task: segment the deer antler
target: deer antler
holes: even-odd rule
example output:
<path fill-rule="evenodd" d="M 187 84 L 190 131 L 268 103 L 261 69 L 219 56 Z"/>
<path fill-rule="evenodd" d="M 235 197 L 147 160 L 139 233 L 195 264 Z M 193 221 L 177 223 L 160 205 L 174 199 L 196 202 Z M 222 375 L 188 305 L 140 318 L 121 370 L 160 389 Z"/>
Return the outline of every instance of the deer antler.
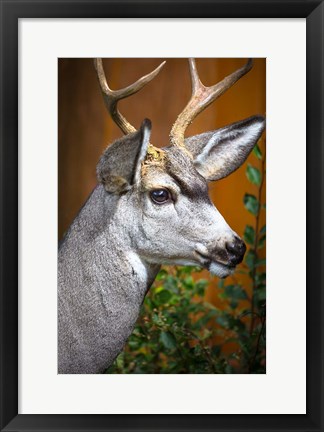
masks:
<path fill-rule="evenodd" d="M 195 60 L 190 57 L 189 63 L 192 86 L 192 95 L 190 100 L 182 112 L 178 117 L 171 130 L 170 135 L 170 140 L 171 144 L 179 146 L 184 146 L 184 134 L 186 129 L 195 118 L 195 117 L 233 85 L 243 76 L 250 71 L 253 65 L 252 59 L 249 59 L 245 65 L 236 71 L 226 77 L 218 83 L 210 87 L 205 87 L 200 81 L 196 66 Z"/>
<path fill-rule="evenodd" d="M 137 131 L 122 115 L 117 108 L 117 104 L 119 100 L 126 98 L 136 93 L 140 90 L 156 76 L 160 71 L 166 62 L 161 63 L 155 70 L 148 74 L 142 77 L 134 83 L 125 88 L 118 90 L 113 91 L 109 87 L 107 83 L 105 75 L 101 58 L 94 59 L 94 64 L 102 92 L 105 104 L 111 116 L 114 121 L 125 134 L 127 134 Z"/>

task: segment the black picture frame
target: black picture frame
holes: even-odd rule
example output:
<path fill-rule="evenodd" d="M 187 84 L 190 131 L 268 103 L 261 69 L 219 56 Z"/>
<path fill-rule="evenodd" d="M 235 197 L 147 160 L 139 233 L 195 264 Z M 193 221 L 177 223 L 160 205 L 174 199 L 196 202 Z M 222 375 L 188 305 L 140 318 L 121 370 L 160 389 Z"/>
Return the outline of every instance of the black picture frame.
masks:
<path fill-rule="evenodd" d="M 199 430 L 232 431 L 324 431 L 323 354 L 324 350 L 323 323 L 324 310 L 323 305 L 323 193 L 323 153 L 324 117 L 323 107 L 324 77 L 324 8 L 323 1 L 266 1 L 262 0 L 246 1 L 231 0 L 173 1 L 113 1 L 69 0 L 63 1 L 0 0 L 1 12 L 1 161 L 1 238 L 0 242 L 1 274 L 1 364 L 0 425 L 1 431 L 91 431 L 130 431 L 134 430 L 157 431 Z M 94 415 L 18 415 L 18 209 L 18 18 L 122 18 L 287 18 L 307 18 L 307 27 L 307 243 L 307 413 L 303 415 Z"/>

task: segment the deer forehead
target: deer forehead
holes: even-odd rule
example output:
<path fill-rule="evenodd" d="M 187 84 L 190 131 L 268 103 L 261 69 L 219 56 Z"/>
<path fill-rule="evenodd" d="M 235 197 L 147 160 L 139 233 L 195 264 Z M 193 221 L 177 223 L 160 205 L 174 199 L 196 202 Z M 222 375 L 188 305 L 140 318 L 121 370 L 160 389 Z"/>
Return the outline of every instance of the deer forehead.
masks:
<path fill-rule="evenodd" d="M 171 190 L 178 194 L 181 193 L 181 189 L 171 176 L 164 170 L 160 168 L 153 165 L 145 166 L 144 174 L 142 175 L 141 188 L 144 191 L 148 191 L 156 189 L 166 188 Z"/>
<path fill-rule="evenodd" d="M 142 186 L 146 189 L 151 189 L 164 187 L 171 188 L 176 192 L 184 195 L 193 200 L 204 200 L 209 202 L 208 187 L 206 180 L 201 176 L 195 168 L 191 158 L 184 152 L 180 149 L 172 147 L 164 149 L 164 154 L 163 163 L 147 162 L 143 165 L 142 174 Z"/>

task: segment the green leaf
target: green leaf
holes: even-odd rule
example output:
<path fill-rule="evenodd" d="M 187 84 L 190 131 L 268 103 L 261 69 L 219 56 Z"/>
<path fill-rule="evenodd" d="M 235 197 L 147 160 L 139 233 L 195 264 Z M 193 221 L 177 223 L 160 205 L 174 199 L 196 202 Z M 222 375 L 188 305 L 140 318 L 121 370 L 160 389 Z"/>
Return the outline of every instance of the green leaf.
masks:
<path fill-rule="evenodd" d="M 168 349 L 172 349 L 176 348 L 177 345 L 175 337 L 169 332 L 162 331 L 160 335 L 160 342 Z"/>
<path fill-rule="evenodd" d="M 257 267 L 266 265 L 266 260 L 265 258 L 263 259 L 259 259 L 256 261 L 256 265 Z"/>
<path fill-rule="evenodd" d="M 260 160 L 262 159 L 262 153 L 259 146 L 257 145 L 259 144 L 256 144 L 253 150 L 253 154 Z"/>
<path fill-rule="evenodd" d="M 177 272 L 177 277 L 179 277 L 183 275 L 188 275 L 192 274 L 195 269 L 194 267 L 190 266 L 181 266 L 176 268 Z"/>
<path fill-rule="evenodd" d="M 246 170 L 246 174 L 249 181 L 254 184 L 258 186 L 261 184 L 261 175 L 260 171 L 256 168 L 249 164 L 248 165 Z"/>
<path fill-rule="evenodd" d="M 171 299 L 172 295 L 168 290 L 163 289 L 155 294 L 154 298 L 159 304 L 163 304 L 168 302 Z"/>
<path fill-rule="evenodd" d="M 266 240 L 266 235 L 263 235 L 263 236 L 259 238 L 258 243 L 258 247 L 259 249 L 263 248 Z"/>
<path fill-rule="evenodd" d="M 159 280 L 164 280 L 165 278 L 168 274 L 166 270 L 165 269 L 161 269 L 156 277 L 156 280 L 161 281 Z"/>
<path fill-rule="evenodd" d="M 178 285 L 178 279 L 170 275 L 168 275 L 165 279 L 164 284 L 165 288 L 166 288 L 172 292 L 174 293 L 178 293 L 179 292 Z"/>
<path fill-rule="evenodd" d="M 262 235 L 266 233 L 266 225 L 265 225 L 260 229 L 259 234 Z"/>
<path fill-rule="evenodd" d="M 245 227 L 244 234 L 244 239 L 248 244 L 253 245 L 255 240 L 255 231 L 253 227 L 248 225 Z"/>
<path fill-rule="evenodd" d="M 119 368 L 123 368 L 124 364 L 124 354 L 123 352 L 116 358 L 115 362 L 116 360 L 116 366 Z"/>
<path fill-rule="evenodd" d="M 193 288 L 194 284 L 193 277 L 191 276 L 186 277 L 183 281 L 183 284 L 185 287 L 190 289 Z"/>
<path fill-rule="evenodd" d="M 247 297 L 246 293 L 240 285 L 226 285 L 224 291 L 226 296 L 234 300 L 240 300 L 247 299 Z"/>
<path fill-rule="evenodd" d="M 254 195 L 249 194 L 245 194 L 244 197 L 244 204 L 246 209 L 254 215 L 256 216 L 258 214 L 259 208 L 259 203 L 257 199 Z"/>
<path fill-rule="evenodd" d="M 139 342 L 137 341 L 132 340 L 128 340 L 128 344 L 130 348 L 134 350 L 134 349 L 138 349 L 139 347 Z"/>
<path fill-rule="evenodd" d="M 266 300 L 266 289 L 265 285 L 254 291 L 254 297 L 255 301 L 262 301 Z"/>
<path fill-rule="evenodd" d="M 202 297 L 203 296 L 208 285 L 208 281 L 203 279 L 197 281 L 195 285 L 195 290 L 196 294 Z"/>
<path fill-rule="evenodd" d="M 260 273 L 255 275 L 255 279 L 256 283 L 260 285 L 264 285 L 264 284 L 266 280 L 266 273 Z"/>
<path fill-rule="evenodd" d="M 159 327 L 163 326 L 164 324 L 164 323 L 159 316 L 155 313 L 152 314 L 152 319 L 153 323 L 157 325 Z"/>
<path fill-rule="evenodd" d="M 245 262 L 246 264 L 249 268 L 251 271 L 254 267 L 255 259 L 255 253 L 251 250 L 250 250 L 246 253 L 245 258 Z"/>
<path fill-rule="evenodd" d="M 237 308 L 238 304 L 239 303 L 235 300 L 233 300 L 230 302 L 230 306 L 233 310 Z"/>

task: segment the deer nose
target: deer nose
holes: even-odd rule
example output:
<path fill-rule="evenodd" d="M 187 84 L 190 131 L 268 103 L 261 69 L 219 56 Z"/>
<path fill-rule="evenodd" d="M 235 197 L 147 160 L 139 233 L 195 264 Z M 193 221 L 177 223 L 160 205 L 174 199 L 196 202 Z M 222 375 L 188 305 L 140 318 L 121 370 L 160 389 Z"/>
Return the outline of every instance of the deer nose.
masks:
<path fill-rule="evenodd" d="M 236 265 L 242 262 L 246 250 L 246 246 L 244 242 L 239 238 L 235 237 L 233 241 L 229 242 L 226 242 L 225 246 L 228 254 L 228 258 L 230 262 L 232 265 Z"/>

